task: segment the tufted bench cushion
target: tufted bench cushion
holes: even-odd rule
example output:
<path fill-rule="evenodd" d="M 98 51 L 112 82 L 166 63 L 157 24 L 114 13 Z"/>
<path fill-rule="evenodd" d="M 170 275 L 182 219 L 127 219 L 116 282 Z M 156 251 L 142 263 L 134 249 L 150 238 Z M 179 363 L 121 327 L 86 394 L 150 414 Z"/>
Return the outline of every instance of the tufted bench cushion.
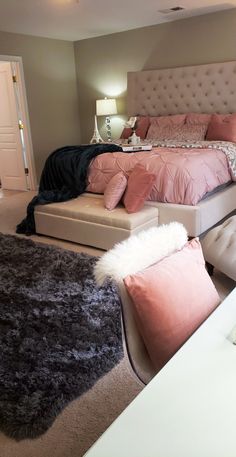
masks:
<path fill-rule="evenodd" d="M 210 230 L 201 242 L 204 255 L 207 262 L 215 267 L 231 278 L 236 281 L 236 216 L 233 216 L 228 219 L 222 224 Z"/>
<path fill-rule="evenodd" d="M 128 214 L 124 207 L 120 205 L 112 211 L 107 210 L 104 206 L 103 196 L 91 194 L 82 194 L 78 198 L 64 202 L 37 206 L 35 210 L 35 220 L 37 233 L 99 248 L 107 250 L 114 246 L 114 244 L 128 238 L 129 236 L 147 228 L 158 225 L 158 208 L 154 206 L 145 205 L 141 211 L 132 214 Z"/>

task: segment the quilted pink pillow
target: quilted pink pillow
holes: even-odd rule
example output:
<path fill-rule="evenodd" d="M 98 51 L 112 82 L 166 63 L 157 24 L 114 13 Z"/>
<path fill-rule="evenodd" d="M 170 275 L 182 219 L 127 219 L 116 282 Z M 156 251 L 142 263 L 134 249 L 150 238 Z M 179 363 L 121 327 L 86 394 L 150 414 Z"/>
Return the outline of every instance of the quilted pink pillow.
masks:
<path fill-rule="evenodd" d="M 123 202 L 126 209 L 128 213 L 132 213 L 137 212 L 143 207 L 145 202 L 148 198 L 151 192 L 154 182 L 156 178 L 155 174 L 148 172 L 144 167 L 139 164 L 137 164 L 132 171 L 128 179 L 127 187 L 124 195 Z"/>
<path fill-rule="evenodd" d="M 216 114 L 212 115 L 211 121 L 210 121 L 207 133 L 206 139 L 210 141 L 213 140 L 227 141 L 232 142 L 236 142 L 236 115 L 235 113 L 231 115 L 220 115 Z"/>
<path fill-rule="evenodd" d="M 117 205 L 121 199 L 125 191 L 127 184 L 127 179 L 123 172 L 119 172 L 111 178 L 106 187 L 104 194 L 104 203 L 105 207 L 109 210 L 113 210 Z"/>
<path fill-rule="evenodd" d="M 149 116 L 139 116 L 137 120 L 137 124 L 136 135 L 143 139 L 146 137 L 146 133 L 147 133 L 150 122 L 149 120 Z M 131 128 L 124 128 L 121 134 L 121 139 L 128 139 L 132 134 L 133 133 Z"/>
<path fill-rule="evenodd" d="M 156 369 L 159 370 L 174 354 L 218 305 L 221 300 L 206 270 L 200 243 L 198 239 L 193 239 L 181 250 L 163 259 L 154 265 L 133 275 L 128 276 L 123 280 L 133 303 L 135 316 L 140 331 L 151 359 Z"/>

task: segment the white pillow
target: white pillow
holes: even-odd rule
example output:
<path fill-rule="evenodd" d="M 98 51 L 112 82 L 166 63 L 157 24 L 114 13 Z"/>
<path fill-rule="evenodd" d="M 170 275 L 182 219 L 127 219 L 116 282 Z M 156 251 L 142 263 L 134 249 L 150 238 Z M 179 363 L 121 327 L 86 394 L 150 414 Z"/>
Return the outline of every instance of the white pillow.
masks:
<path fill-rule="evenodd" d="M 127 276 L 143 269 L 157 262 L 161 259 L 181 249 L 186 244 L 188 239 L 187 232 L 184 226 L 176 221 L 169 224 L 150 228 L 130 237 L 122 242 L 117 244 L 99 259 L 94 268 L 94 273 L 97 284 L 100 285 L 109 277 L 118 282 Z"/>

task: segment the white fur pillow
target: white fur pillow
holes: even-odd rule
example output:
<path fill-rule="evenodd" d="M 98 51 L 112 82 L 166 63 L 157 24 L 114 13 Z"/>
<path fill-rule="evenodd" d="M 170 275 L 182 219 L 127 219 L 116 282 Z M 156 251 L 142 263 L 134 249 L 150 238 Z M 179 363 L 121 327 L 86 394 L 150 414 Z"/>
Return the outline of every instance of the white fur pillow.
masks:
<path fill-rule="evenodd" d="M 117 244 L 99 259 L 94 268 L 95 279 L 98 285 L 102 285 L 105 279 L 109 277 L 118 282 L 128 275 L 133 274 L 157 262 L 163 258 L 182 248 L 186 243 L 188 239 L 186 230 L 184 226 L 177 222 L 173 222 L 167 225 L 163 225 L 145 230 L 136 235 L 134 235 L 120 243 Z"/>

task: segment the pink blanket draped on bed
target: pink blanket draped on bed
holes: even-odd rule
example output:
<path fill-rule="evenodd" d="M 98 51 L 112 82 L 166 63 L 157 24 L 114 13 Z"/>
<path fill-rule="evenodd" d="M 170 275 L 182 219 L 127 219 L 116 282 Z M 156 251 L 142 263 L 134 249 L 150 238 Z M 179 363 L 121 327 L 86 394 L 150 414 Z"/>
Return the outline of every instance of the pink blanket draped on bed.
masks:
<path fill-rule="evenodd" d="M 195 148 L 193 149 L 165 147 L 160 147 L 144 152 L 126 153 L 120 152 L 103 154 L 94 159 L 90 166 L 89 170 L 87 191 L 97 193 L 103 193 L 109 180 L 118 172 L 123 171 L 127 176 L 137 163 L 142 164 L 148 170 L 156 174 L 156 180 L 152 191 L 149 200 L 168 203 L 172 203 L 190 205 L 195 205 L 203 198 L 205 194 L 212 191 L 220 185 L 224 184 L 232 180 L 230 173 L 228 160 L 223 150 Z"/>

